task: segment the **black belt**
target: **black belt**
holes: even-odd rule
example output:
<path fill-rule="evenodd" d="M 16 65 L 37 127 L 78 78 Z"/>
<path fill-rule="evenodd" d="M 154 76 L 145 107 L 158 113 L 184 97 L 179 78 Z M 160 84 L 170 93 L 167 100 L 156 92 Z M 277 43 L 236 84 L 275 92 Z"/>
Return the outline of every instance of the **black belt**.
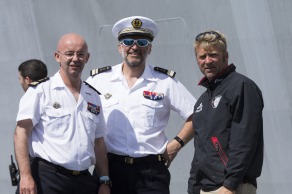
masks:
<path fill-rule="evenodd" d="M 44 159 L 40 158 L 35 158 L 36 161 L 56 170 L 61 173 L 73 175 L 75 176 L 80 175 L 84 175 L 89 173 L 89 171 L 87 170 L 80 171 L 70 170 L 58 165 L 52 163 Z"/>
<path fill-rule="evenodd" d="M 110 153 L 108 153 L 108 157 L 109 161 L 115 161 L 128 164 L 137 164 L 153 162 L 160 162 L 164 161 L 163 157 L 160 154 L 156 155 L 150 155 L 142 157 L 135 158 L 128 156 L 118 155 Z"/>

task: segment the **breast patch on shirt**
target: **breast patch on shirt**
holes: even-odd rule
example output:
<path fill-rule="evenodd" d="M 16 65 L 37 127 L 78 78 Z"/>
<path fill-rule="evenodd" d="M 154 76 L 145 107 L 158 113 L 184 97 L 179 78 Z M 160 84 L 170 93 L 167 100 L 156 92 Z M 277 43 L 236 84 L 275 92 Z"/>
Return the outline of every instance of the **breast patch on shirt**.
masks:
<path fill-rule="evenodd" d="M 98 115 L 100 112 L 100 106 L 98 106 L 89 102 L 88 103 L 87 110 L 92 113 L 96 115 Z"/>
<path fill-rule="evenodd" d="M 148 91 L 144 91 L 143 94 L 144 97 L 151 100 L 160 100 L 164 98 L 164 94 L 163 93 L 153 92 Z"/>

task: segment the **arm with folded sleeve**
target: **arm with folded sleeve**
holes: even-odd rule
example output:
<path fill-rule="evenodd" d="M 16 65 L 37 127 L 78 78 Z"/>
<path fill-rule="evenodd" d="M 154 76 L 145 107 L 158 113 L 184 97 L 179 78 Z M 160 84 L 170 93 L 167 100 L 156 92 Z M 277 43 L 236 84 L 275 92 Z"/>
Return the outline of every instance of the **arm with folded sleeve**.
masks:
<path fill-rule="evenodd" d="M 107 151 L 103 137 L 101 137 L 95 139 L 95 151 L 96 163 L 95 168 L 99 177 L 104 176 L 109 176 L 108 167 Z M 98 194 L 108 194 L 110 193 L 110 189 L 109 185 L 101 184 L 99 190 Z"/>
<path fill-rule="evenodd" d="M 19 193 L 25 193 L 36 194 L 37 192 L 37 188 L 31 173 L 31 172 L 28 147 L 28 140 L 31 133 L 33 129 L 33 124 L 31 119 L 24 119 L 26 120 L 21 120 L 17 122 L 17 124 L 14 135 L 14 142 L 15 152 L 17 163 L 19 168 L 20 176 L 21 177 L 20 182 Z"/>
<path fill-rule="evenodd" d="M 173 161 L 177 154 L 183 146 L 184 145 L 188 143 L 194 136 L 194 134 L 192 122 L 192 115 L 190 115 L 184 124 L 184 125 L 181 130 L 178 134 L 177 137 L 183 142 L 180 142 L 175 139 L 174 139 L 167 144 L 166 152 L 164 154 L 164 158 L 168 158 L 166 160 L 166 165 L 169 167 L 172 161 Z"/>
<path fill-rule="evenodd" d="M 251 166 L 254 157 L 257 153 L 257 147 L 261 146 L 260 141 L 262 134 L 262 110 L 264 106 L 261 92 L 255 85 L 251 84 L 244 84 L 241 88 L 242 94 L 235 97 L 239 99 L 233 100 L 235 103 L 235 108 L 232 121 L 230 138 L 229 143 L 230 148 L 228 162 L 227 164 L 225 177 L 223 181 L 223 185 L 220 190 L 218 194 L 234 194 L 235 191 L 244 179 L 244 178 L 249 176 L 254 177 L 259 176 L 256 171 L 251 171 L 247 172 Z M 261 161 L 258 165 L 261 166 Z"/>

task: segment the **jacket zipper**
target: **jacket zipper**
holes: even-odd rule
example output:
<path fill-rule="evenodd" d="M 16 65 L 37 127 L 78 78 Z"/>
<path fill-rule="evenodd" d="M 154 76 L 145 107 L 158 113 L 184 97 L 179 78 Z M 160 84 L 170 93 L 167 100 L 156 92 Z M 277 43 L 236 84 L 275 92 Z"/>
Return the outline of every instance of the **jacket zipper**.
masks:
<path fill-rule="evenodd" d="M 220 144 L 220 142 L 219 142 L 217 137 L 211 137 L 213 144 L 221 159 L 224 165 L 227 166 L 228 159 L 225 154 Z"/>

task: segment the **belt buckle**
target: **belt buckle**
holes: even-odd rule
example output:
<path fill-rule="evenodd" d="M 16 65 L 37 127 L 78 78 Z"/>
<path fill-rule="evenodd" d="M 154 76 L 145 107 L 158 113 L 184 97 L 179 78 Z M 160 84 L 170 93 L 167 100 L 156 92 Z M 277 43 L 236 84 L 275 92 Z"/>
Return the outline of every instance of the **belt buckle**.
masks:
<path fill-rule="evenodd" d="M 134 158 L 129 157 L 125 157 L 125 163 L 128 164 L 133 164 L 134 162 Z"/>
<path fill-rule="evenodd" d="M 76 175 L 74 176 L 79 175 L 80 175 L 80 171 L 74 171 L 73 169 L 72 174 L 72 175 Z"/>
<path fill-rule="evenodd" d="M 156 155 L 158 156 L 158 160 L 159 162 L 163 160 L 161 155 Z"/>

